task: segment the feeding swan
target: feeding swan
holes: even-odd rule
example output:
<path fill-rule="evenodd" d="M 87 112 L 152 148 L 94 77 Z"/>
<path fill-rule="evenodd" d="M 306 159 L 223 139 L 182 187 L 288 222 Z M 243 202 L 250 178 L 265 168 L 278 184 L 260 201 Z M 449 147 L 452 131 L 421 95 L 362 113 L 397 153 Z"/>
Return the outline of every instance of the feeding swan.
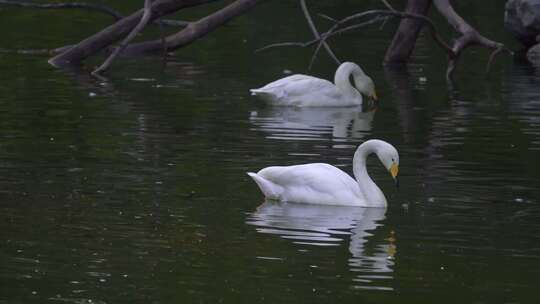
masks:
<path fill-rule="evenodd" d="M 366 75 L 363 71 L 357 64 L 350 62 L 345 62 L 340 65 L 336 71 L 334 79 L 334 84 L 327 80 L 301 74 L 297 74 L 280 79 L 270 83 L 260 88 L 249 90 L 254 95 L 258 96 L 276 105 L 285 106 L 312 107 L 360 106 L 363 102 L 362 93 L 374 100 L 377 100 L 374 83 L 370 77 Z"/>

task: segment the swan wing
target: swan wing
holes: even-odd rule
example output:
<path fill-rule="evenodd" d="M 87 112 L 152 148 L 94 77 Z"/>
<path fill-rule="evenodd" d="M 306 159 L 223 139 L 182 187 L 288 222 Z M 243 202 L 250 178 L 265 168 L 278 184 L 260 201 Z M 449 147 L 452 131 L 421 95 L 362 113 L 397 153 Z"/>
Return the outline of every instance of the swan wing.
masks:
<path fill-rule="evenodd" d="M 352 205 L 360 205 L 363 199 L 357 182 L 353 178 L 343 171 L 329 164 L 317 163 L 300 165 L 290 166 L 276 166 L 263 169 L 256 174 L 280 187 L 281 191 L 279 199 L 285 201 L 321 204 Z"/>
<path fill-rule="evenodd" d="M 271 101 L 281 105 L 304 106 L 311 106 L 324 105 L 328 105 L 329 100 L 339 100 L 342 96 L 334 84 L 327 80 L 301 74 L 297 74 L 274 81 L 261 88 L 251 90 L 252 94 L 266 97 Z"/>

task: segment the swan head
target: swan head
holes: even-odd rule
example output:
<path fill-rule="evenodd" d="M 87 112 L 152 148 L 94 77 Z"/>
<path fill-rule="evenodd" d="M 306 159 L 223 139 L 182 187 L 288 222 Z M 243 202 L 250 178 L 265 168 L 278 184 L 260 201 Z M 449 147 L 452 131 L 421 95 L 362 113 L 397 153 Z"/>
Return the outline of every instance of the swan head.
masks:
<path fill-rule="evenodd" d="M 378 157 L 383 165 L 389 172 L 394 180 L 397 187 L 399 187 L 398 173 L 399 171 L 399 155 L 396 149 L 390 144 L 383 141 L 379 141 L 379 146 L 376 153 Z"/>
<path fill-rule="evenodd" d="M 375 86 L 373 81 L 370 77 L 365 74 L 364 74 L 362 70 L 359 71 L 362 73 L 358 73 L 356 76 L 353 72 L 354 84 L 355 86 L 358 91 L 363 94 L 367 96 L 371 99 L 377 101 L 378 97 L 375 90 Z"/>
<path fill-rule="evenodd" d="M 336 84 L 339 82 L 339 78 L 346 75 L 351 77 L 351 83 L 357 91 L 373 100 L 377 100 L 378 98 L 375 90 L 375 86 L 373 80 L 356 64 L 352 62 L 345 62 L 341 64 L 336 72 L 335 80 Z"/>

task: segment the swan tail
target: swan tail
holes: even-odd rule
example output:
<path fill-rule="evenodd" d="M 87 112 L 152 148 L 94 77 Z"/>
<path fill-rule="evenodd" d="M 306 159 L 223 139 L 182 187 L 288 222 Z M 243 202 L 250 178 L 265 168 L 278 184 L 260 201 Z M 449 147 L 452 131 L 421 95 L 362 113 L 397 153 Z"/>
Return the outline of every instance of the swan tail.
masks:
<path fill-rule="evenodd" d="M 252 96 L 263 95 L 273 95 L 272 93 L 267 91 L 262 88 L 258 88 L 256 89 L 250 89 L 251 94 Z"/>
<path fill-rule="evenodd" d="M 255 173 L 251 172 L 247 172 L 247 173 L 256 183 L 265 196 L 266 198 L 273 199 L 279 199 L 281 195 L 282 191 L 282 190 L 281 186 L 277 185 L 274 183 Z"/>
<path fill-rule="evenodd" d="M 260 89 L 251 89 L 249 90 L 252 96 L 256 96 L 258 94 L 262 92 Z"/>
<path fill-rule="evenodd" d="M 258 96 L 271 101 L 274 100 L 280 99 L 283 95 L 283 92 L 279 93 L 272 91 L 265 90 L 264 88 L 260 88 L 256 89 L 250 89 L 251 95 L 254 96 Z"/>

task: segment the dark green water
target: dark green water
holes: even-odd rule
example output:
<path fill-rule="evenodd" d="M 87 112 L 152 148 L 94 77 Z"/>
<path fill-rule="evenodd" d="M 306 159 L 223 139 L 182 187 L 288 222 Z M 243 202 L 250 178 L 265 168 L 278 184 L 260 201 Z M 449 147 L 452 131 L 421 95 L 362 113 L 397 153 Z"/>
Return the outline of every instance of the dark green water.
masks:
<path fill-rule="evenodd" d="M 200 42 L 178 52 L 177 56 L 163 65 L 159 58 L 136 58 L 117 60 L 107 81 L 99 81 L 80 71 L 56 70 L 46 63 L 47 57 L 0 53 L 0 303 L 493 303 L 539 303 L 538 280 L 540 273 L 540 117 L 540 73 L 531 66 L 500 57 L 488 79 L 483 75 L 486 51 L 469 49 L 458 71 L 454 89 L 449 90 L 444 79 L 444 54 L 426 37 L 422 37 L 407 72 L 385 71 L 380 64 L 394 24 L 337 39 L 333 44 L 340 58 L 359 62 L 376 82 L 381 101 L 377 111 L 366 113 L 338 109 L 304 110 L 270 108 L 249 96 L 247 91 L 282 76 L 285 69 L 305 73 L 312 52 L 306 49 L 283 49 L 254 54 L 254 49 L 270 42 L 306 39 L 309 34 L 296 3 L 274 2 L 264 4 Z M 388 197 L 388 210 L 264 203 L 261 194 L 245 173 L 270 165 L 328 161 L 351 173 L 352 155 L 357 145 L 370 138 L 380 138 L 395 144 L 401 155 L 401 187 L 397 192 L 388 174 L 374 157 L 368 169 Z M 0 15 L 4 49 L 60 46 L 83 37 L 110 21 L 104 16 L 78 12 L 42 12 L 2 8 Z M 502 0 L 485 9 L 480 0 L 458 7 L 483 33 L 512 45 L 502 26 Z M 321 4 L 313 10 L 341 17 L 358 8 L 343 0 L 338 8 Z M 311 73 L 330 79 L 336 67 L 323 53 Z M 38 26 L 39 18 L 53 18 L 46 26 Z"/>

